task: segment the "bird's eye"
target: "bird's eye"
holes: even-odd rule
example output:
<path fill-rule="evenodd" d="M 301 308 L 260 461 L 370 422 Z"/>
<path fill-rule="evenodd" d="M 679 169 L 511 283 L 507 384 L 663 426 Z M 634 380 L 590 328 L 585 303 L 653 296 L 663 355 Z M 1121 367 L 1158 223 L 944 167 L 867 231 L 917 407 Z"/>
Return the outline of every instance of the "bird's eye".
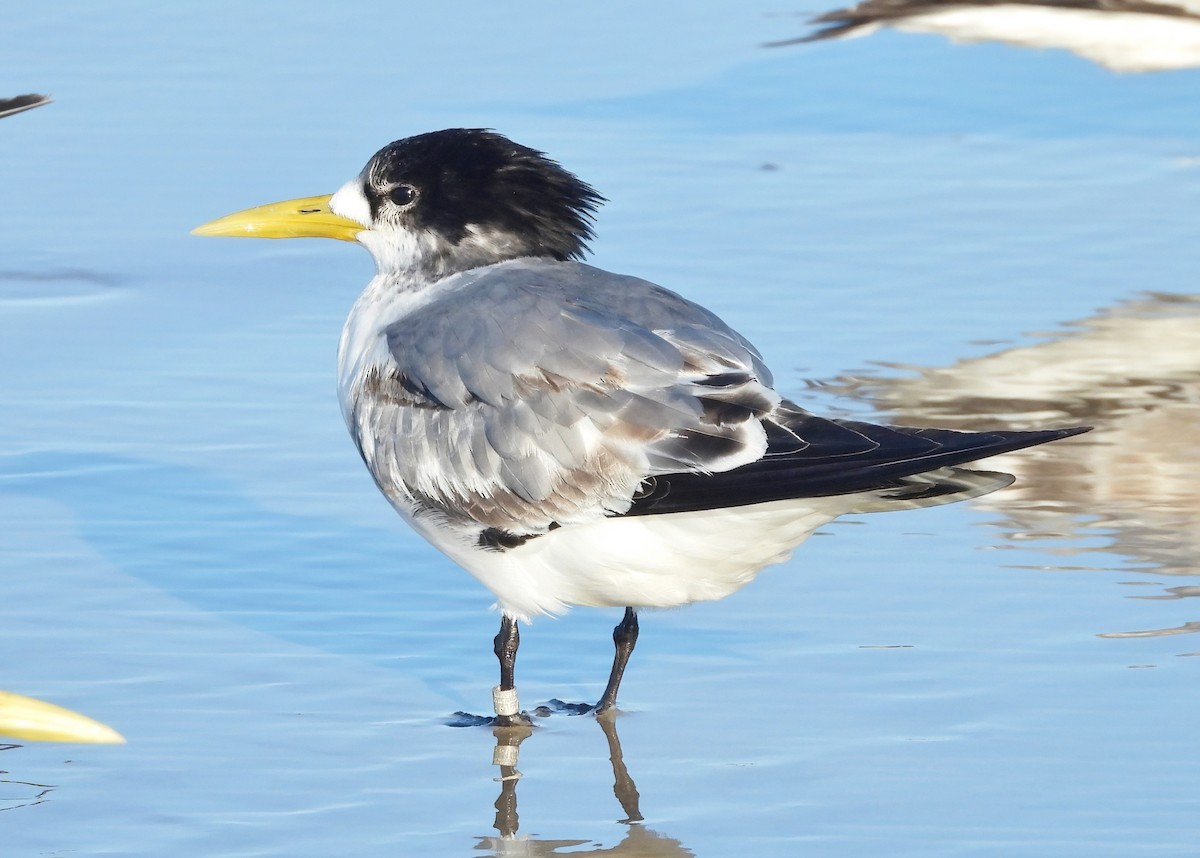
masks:
<path fill-rule="evenodd" d="M 388 192 L 388 199 L 395 205 L 402 208 L 410 205 L 417 199 L 417 191 L 415 187 L 406 184 L 402 184 L 395 187 Z"/>

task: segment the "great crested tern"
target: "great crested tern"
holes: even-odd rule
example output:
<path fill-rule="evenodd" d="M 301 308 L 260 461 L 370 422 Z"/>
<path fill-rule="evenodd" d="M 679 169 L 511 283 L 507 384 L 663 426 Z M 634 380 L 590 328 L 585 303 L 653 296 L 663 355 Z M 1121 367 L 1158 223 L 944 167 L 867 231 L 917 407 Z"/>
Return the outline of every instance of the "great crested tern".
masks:
<path fill-rule="evenodd" d="M 577 606 L 624 607 L 610 679 L 594 711 L 611 710 L 638 633 L 637 611 L 723 598 L 751 581 L 764 566 L 783 561 L 815 529 L 842 514 L 923 507 L 977 496 L 1011 483 L 1009 475 L 956 469 L 955 465 L 1085 432 L 1087 428 L 973 433 L 893 427 L 816 417 L 779 395 L 756 347 L 706 309 L 653 283 L 582 264 L 600 194 L 546 156 L 486 129 L 451 129 L 405 138 L 383 148 L 336 194 L 281 202 L 232 214 L 195 229 L 196 234 L 271 238 L 322 237 L 359 242 L 373 257 L 378 271 L 354 305 L 342 333 L 338 358 L 339 399 L 350 433 L 379 488 L 409 525 L 495 593 L 502 620 L 495 643 L 501 679 L 492 696 L 498 723 L 516 723 L 520 714 L 514 682 L 519 622 Z"/>

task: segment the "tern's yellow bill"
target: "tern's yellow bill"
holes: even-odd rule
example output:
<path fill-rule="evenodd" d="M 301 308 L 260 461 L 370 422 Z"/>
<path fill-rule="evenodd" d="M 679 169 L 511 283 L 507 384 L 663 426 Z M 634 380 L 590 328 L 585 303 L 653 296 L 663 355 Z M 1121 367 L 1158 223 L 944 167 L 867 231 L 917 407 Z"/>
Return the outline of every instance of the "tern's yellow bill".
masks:
<path fill-rule="evenodd" d="M 366 228 L 361 224 L 333 213 L 329 207 L 330 195 L 325 195 L 283 201 L 240 211 L 214 220 L 192 230 L 195 235 L 264 238 L 291 238 L 308 237 L 329 238 L 347 241 L 357 241 L 357 235 Z"/>
<path fill-rule="evenodd" d="M 40 700 L 0 690 L 0 735 L 33 741 L 43 741 L 122 744 L 126 741 L 121 735 L 111 728 L 76 712 Z"/>

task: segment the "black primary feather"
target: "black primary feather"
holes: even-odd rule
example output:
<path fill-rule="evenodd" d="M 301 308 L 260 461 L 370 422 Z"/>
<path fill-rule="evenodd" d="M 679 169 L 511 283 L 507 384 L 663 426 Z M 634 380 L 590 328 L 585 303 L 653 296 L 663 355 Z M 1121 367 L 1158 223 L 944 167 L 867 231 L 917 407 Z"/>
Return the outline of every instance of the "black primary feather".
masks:
<path fill-rule="evenodd" d="M 752 463 L 721 473 L 683 473 L 659 475 L 645 485 L 625 515 L 657 514 L 733 507 L 789 499 L 834 496 L 889 488 L 901 479 L 1088 432 L 1090 427 L 1029 431 L 962 432 L 942 429 L 895 427 L 845 420 L 827 420 L 796 409 L 784 411 L 785 417 L 774 425 L 767 421 L 769 446 L 766 456 Z"/>

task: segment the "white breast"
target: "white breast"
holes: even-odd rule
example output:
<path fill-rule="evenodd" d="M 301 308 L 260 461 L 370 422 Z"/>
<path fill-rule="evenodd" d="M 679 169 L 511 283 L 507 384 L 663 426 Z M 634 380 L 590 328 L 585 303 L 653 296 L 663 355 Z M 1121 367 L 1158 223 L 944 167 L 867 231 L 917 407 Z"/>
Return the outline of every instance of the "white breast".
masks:
<path fill-rule="evenodd" d="M 349 426 L 354 429 L 353 413 L 358 391 L 366 373 L 371 367 L 385 367 L 392 361 L 387 348 L 385 330 L 387 325 L 401 316 L 412 302 L 411 294 L 390 288 L 382 275 L 377 275 L 356 301 L 343 327 L 338 350 L 338 394 L 343 414 Z"/>

